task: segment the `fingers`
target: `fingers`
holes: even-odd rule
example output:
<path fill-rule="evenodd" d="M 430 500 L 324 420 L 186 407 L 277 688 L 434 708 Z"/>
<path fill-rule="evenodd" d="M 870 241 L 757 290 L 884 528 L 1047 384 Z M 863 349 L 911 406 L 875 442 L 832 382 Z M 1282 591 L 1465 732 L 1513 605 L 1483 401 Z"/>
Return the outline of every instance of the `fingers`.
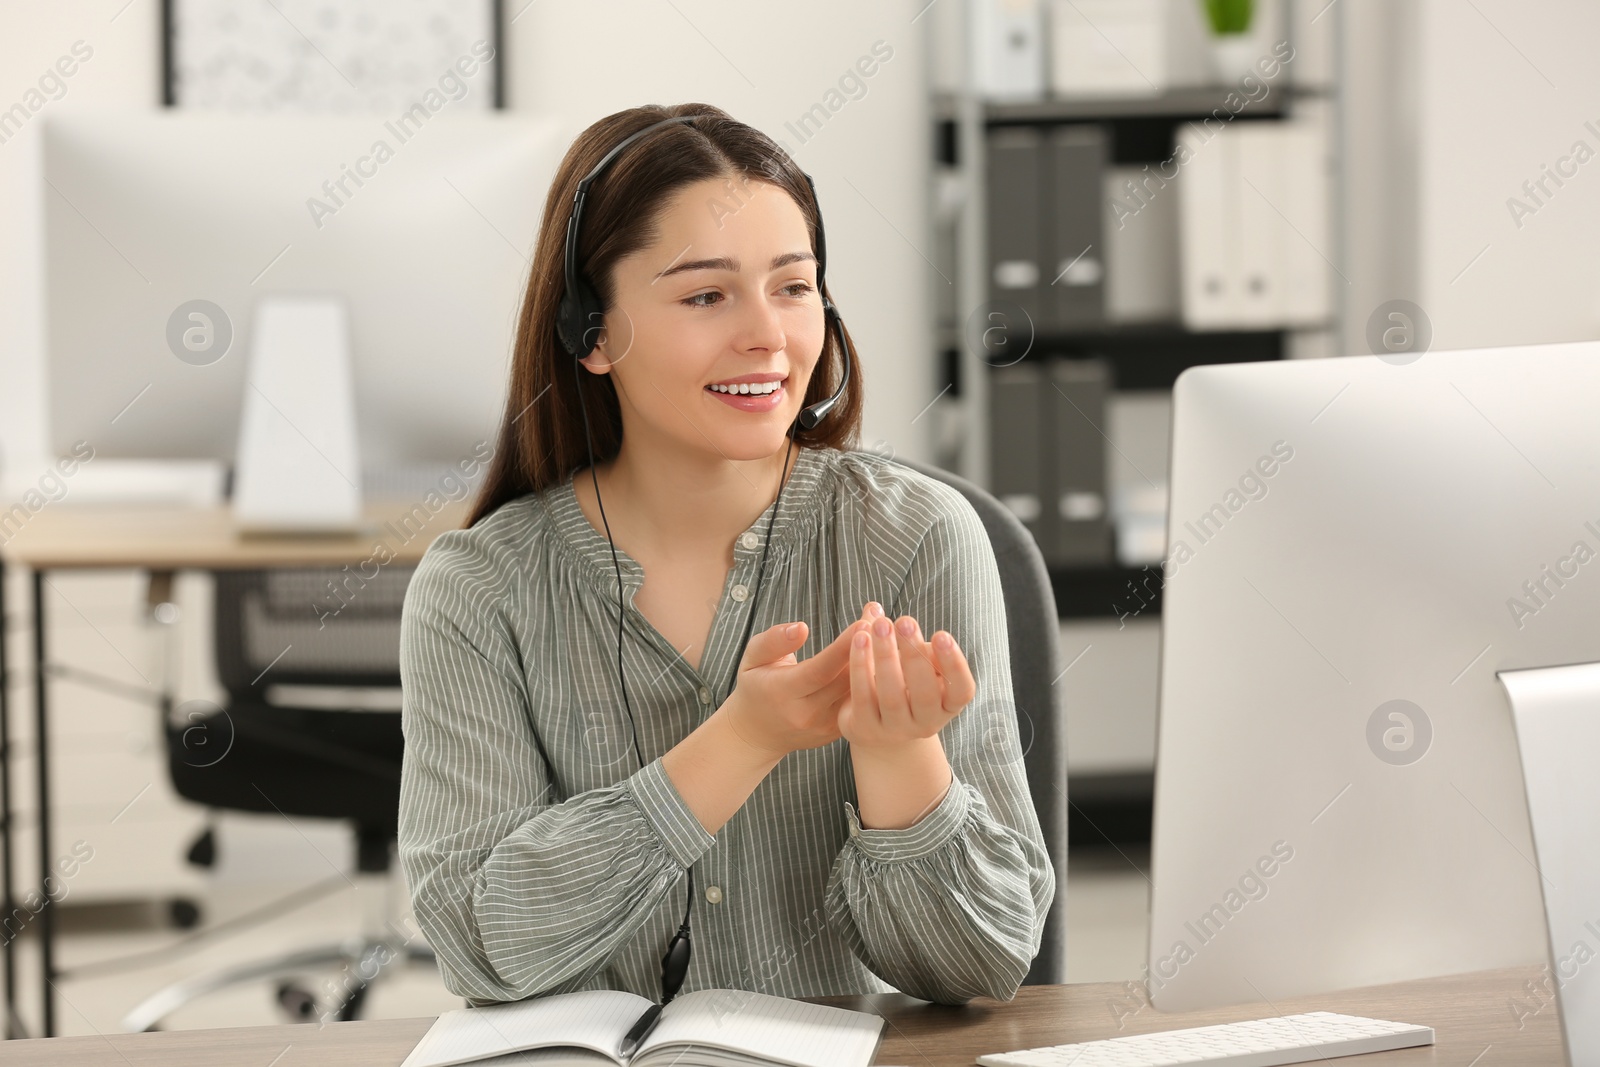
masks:
<path fill-rule="evenodd" d="M 815 682 L 819 685 L 829 680 L 848 666 L 850 650 L 850 642 L 854 635 L 866 625 L 866 620 L 857 620 L 851 624 L 828 646 L 806 661 L 807 669 L 815 674 Z"/>
<path fill-rule="evenodd" d="M 857 725 L 865 727 L 876 727 L 881 725 L 881 716 L 874 690 L 872 651 L 872 635 L 869 629 L 859 629 L 851 640 L 849 666 L 851 689 L 850 697 L 852 718 Z"/>
<path fill-rule="evenodd" d="M 837 674 L 848 669 L 851 650 L 850 645 L 855 633 L 864 628 L 869 629 L 874 620 L 883 615 L 882 607 L 875 600 L 864 607 L 861 617 L 848 626 L 826 647 L 804 662 L 809 672 L 804 681 L 819 686 L 830 680 Z M 931 658 L 931 646 L 922 641 L 925 656 Z"/>
<path fill-rule="evenodd" d="M 872 668 L 876 683 L 877 701 L 885 726 L 893 729 L 909 725 L 912 717 L 899 652 L 898 643 L 892 623 L 886 616 L 874 620 L 872 628 Z"/>
<path fill-rule="evenodd" d="M 966 657 L 952 636 L 948 632 L 940 630 L 934 636 L 932 652 L 946 682 L 943 707 L 948 714 L 954 715 L 972 701 L 976 691 L 976 684 Z"/>
<path fill-rule="evenodd" d="M 843 630 L 833 642 L 803 663 L 804 674 L 797 677 L 797 684 L 808 686 L 811 693 L 848 669 L 850 657 L 850 643 L 855 633 L 868 624 L 874 616 L 871 609 L 877 608 L 876 602 L 870 602 L 864 607 L 861 617 Z"/>
<path fill-rule="evenodd" d="M 896 633 L 909 701 L 915 720 L 938 727 L 944 699 L 943 686 L 933 659 L 930 646 L 923 640 L 916 619 L 904 614 L 896 621 Z"/>
<path fill-rule="evenodd" d="M 786 624 L 777 624 L 751 637 L 744 650 L 740 663 L 741 669 L 767 665 L 776 662 L 793 662 L 793 652 L 800 648 L 808 635 L 808 628 L 805 623 L 800 623 L 792 636 L 786 632 Z"/>

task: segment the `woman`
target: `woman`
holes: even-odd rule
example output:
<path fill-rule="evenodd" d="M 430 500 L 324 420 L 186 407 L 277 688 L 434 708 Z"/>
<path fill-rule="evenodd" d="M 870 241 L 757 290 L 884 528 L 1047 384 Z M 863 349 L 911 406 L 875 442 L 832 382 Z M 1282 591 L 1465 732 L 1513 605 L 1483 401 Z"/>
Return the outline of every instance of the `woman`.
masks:
<path fill-rule="evenodd" d="M 446 987 L 475 1005 L 592 988 L 624 988 L 656 1001 L 673 995 L 662 962 L 691 894 L 694 950 L 681 989 L 736 988 L 793 996 L 894 991 L 954 1005 L 980 995 L 1010 1000 L 1029 969 L 1056 888 L 1021 763 L 999 573 L 982 523 L 960 492 L 890 460 L 856 450 L 862 381 L 846 332 L 826 333 L 820 216 L 807 178 L 771 139 L 705 104 L 628 109 L 596 122 L 572 144 L 550 188 L 515 341 L 508 403 L 491 468 L 466 528 L 439 536 L 415 572 L 405 602 L 401 641 L 406 741 L 398 842 L 417 921 L 436 951 Z M 582 178 L 632 134 L 583 195 L 574 262 L 602 308 L 581 347 L 559 326 L 568 222 Z M 712 386 L 752 376 L 784 379 L 764 399 Z M 797 414 L 842 389 L 841 399 L 814 428 L 798 429 Z"/>

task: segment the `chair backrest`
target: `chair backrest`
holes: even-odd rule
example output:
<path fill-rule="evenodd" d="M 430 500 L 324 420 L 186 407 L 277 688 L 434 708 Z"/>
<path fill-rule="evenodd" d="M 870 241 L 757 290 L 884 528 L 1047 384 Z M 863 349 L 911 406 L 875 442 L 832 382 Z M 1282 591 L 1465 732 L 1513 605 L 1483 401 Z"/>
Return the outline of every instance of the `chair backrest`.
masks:
<path fill-rule="evenodd" d="M 1017 705 L 1026 776 L 1045 842 L 1055 869 L 1057 889 L 1047 920 L 1040 948 L 1024 984 L 1057 984 L 1065 981 L 1065 911 L 1067 856 L 1067 788 L 1064 725 L 1054 683 L 1064 671 L 1059 615 L 1046 564 L 1035 540 L 1014 514 L 984 488 L 941 468 L 894 455 L 893 460 L 955 488 L 967 498 L 983 522 L 995 554 L 1005 602 L 1014 701 Z"/>
<path fill-rule="evenodd" d="M 400 681 L 398 653 L 401 607 L 414 565 L 377 567 L 369 578 L 359 567 L 328 567 L 215 572 L 214 616 L 216 660 L 220 683 L 235 698 L 257 699 L 268 684 L 331 685 L 398 688 Z"/>

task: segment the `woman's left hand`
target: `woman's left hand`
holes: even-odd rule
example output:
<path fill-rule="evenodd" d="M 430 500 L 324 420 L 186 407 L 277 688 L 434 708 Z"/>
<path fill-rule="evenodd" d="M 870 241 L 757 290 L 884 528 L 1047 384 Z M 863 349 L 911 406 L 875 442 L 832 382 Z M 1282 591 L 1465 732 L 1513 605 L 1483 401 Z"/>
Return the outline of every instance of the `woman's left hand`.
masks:
<path fill-rule="evenodd" d="M 840 710 L 838 722 L 841 735 L 855 748 L 886 749 L 935 735 L 970 703 L 976 692 L 975 681 L 963 652 L 948 631 L 937 631 L 932 641 L 924 641 L 917 621 L 907 614 L 900 617 L 886 636 L 877 631 L 887 620 L 881 614 L 870 626 L 871 635 L 863 648 L 860 634 L 850 650 L 850 697 Z"/>

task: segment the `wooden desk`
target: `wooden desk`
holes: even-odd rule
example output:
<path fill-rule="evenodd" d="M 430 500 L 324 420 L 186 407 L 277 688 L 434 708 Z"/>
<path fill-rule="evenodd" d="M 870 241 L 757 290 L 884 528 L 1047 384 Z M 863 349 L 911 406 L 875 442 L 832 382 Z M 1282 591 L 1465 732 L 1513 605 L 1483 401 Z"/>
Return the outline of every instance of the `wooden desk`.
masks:
<path fill-rule="evenodd" d="M 960 1007 L 933 1005 L 900 995 L 806 998 L 880 1014 L 888 1021 L 875 1064 L 914 1067 L 971 1067 L 978 1054 L 1316 1010 L 1329 1010 L 1433 1026 L 1435 1045 L 1329 1061 L 1354 1067 L 1425 1064 L 1483 1067 L 1565 1067 L 1554 1003 L 1518 1024 L 1509 1005 L 1527 996 L 1523 983 L 1542 977 L 1539 967 L 1478 972 L 1244 1007 L 1165 1015 L 1148 1008 L 1128 1014 L 1129 990 L 1119 983 L 1023 987 L 1012 1002 L 979 999 Z M 431 1024 L 431 1018 L 409 1019 L 165 1032 L 13 1042 L 3 1047 L 10 1067 L 146 1067 L 266 1067 L 397 1067 Z"/>
<path fill-rule="evenodd" d="M 362 533 L 351 535 L 241 535 L 227 506 L 208 508 L 48 504 L 28 517 L 0 549 L 0 889 L 3 893 L 3 916 L 17 914 L 12 867 L 9 693 L 6 666 L 5 576 L 11 562 L 32 570 L 40 879 L 52 868 L 48 748 L 48 679 L 43 592 L 46 572 L 55 569 L 143 569 L 165 583 L 180 569 L 249 570 L 277 567 L 416 564 L 435 536 L 464 524 L 469 502 L 443 500 L 437 511 L 418 500 L 368 500 Z M 42 1003 L 41 1035 L 55 1034 L 54 904 L 41 883 L 43 902 L 36 917 L 41 938 Z M 5 937 L 3 962 L 6 988 L 5 1037 L 16 1037 L 14 937 Z"/>

